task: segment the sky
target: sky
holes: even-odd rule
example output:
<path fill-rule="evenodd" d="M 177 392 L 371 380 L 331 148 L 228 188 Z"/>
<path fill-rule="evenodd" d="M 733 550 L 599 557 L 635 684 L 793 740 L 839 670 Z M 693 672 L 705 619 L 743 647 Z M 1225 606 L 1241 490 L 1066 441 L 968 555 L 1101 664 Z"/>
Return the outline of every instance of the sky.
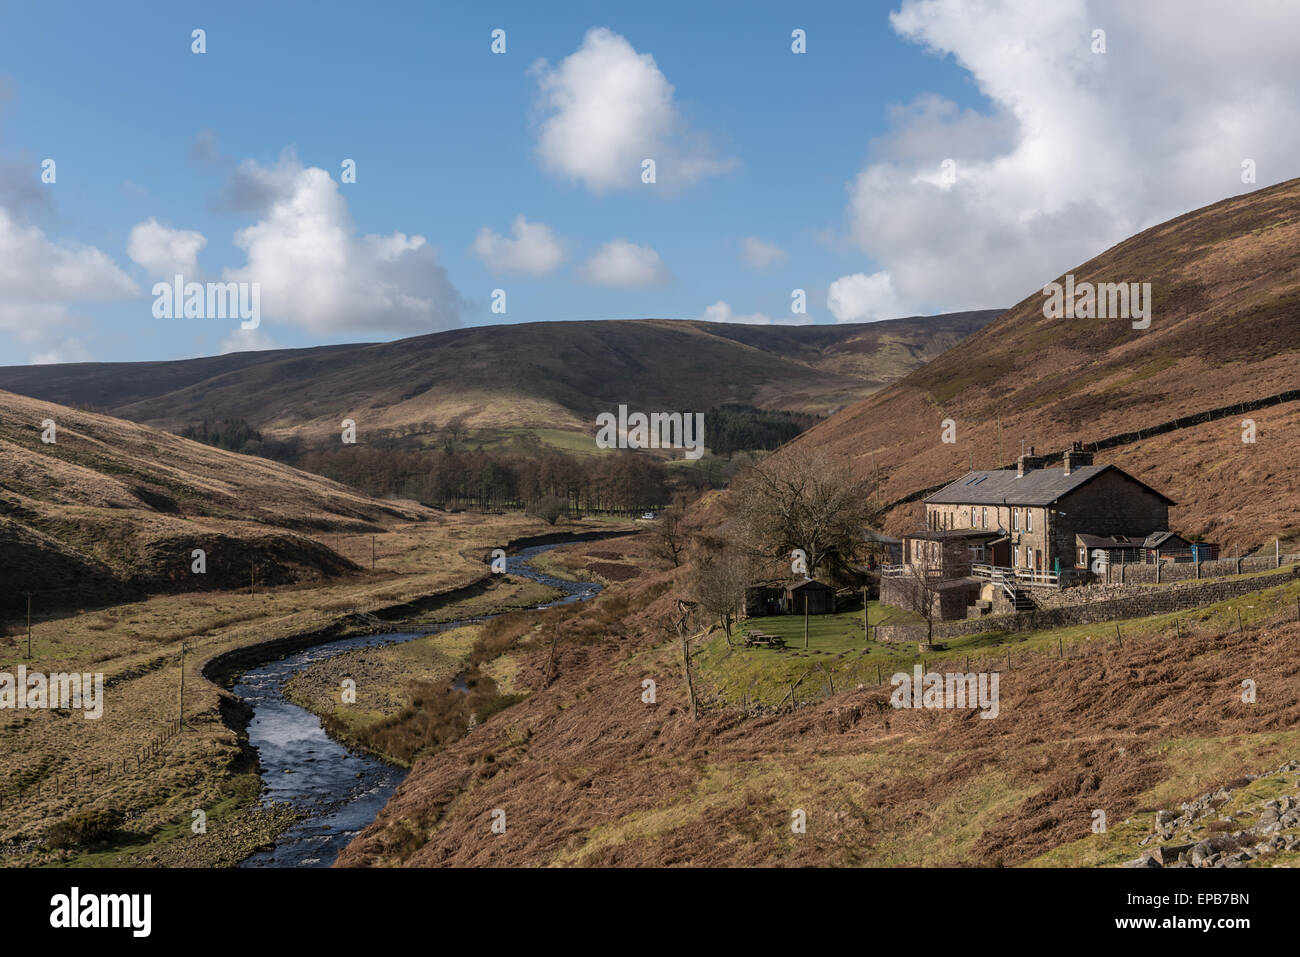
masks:
<path fill-rule="evenodd" d="M 0 364 L 174 359 L 236 351 L 391 339 L 463 326 L 553 320 L 664 317 L 738 322 L 829 323 L 1008 306 L 1128 235 L 1199 206 L 1300 175 L 1300 3 L 1271 0 L 1055 0 L 903 0 L 891 3 L 334 3 L 10 3 L 0 13 Z M 186 284 L 238 283 L 257 299 L 256 320 L 168 311 L 160 290 L 180 274 Z"/>

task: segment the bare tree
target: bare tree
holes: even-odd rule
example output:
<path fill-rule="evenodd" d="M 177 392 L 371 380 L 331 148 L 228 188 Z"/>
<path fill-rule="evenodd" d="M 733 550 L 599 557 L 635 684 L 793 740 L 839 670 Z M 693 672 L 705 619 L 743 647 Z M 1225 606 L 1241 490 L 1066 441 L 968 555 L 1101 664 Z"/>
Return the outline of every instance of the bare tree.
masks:
<path fill-rule="evenodd" d="M 528 514 L 546 521 L 550 525 L 555 525 L 559 518 L 566 514 L 568 510 L 568 503 L 564 498 L 552 495 L 544 496 L 531 504 L 527 510 Z"/>
<path fill-rule="evenodd" d="M 941 586 L 944 580 L 939 567 L 926 562 L 915 562 L 904 566 L 904 576 L 902 580 L 902 588 L 908 609 L 922 615 L 927 623 L 927 644 L 933 644 L 933 628 L 938 609 Z"/>
<path fill-rule="evenodd" d="M 689 622 L 696 603 L 679 598 L 676 602 L 676 612 L 671 618 L 672 626 L 680 641 L 689 702 L 693 721 L 698 719 L 698 713 L 697 702 L 694 690 L 688 638 Z"/>
<path fill-rule="evenodd" d="M 687 536 L 683 521 L 684 517 L 682 507 L 675 505 L 660 513 L 651 536 L 650 549 L 654 557 L 666 562 L 670 562 L 673 567 L 679 567 L 684 553 Z"/>
<path fill-rule="evenodd" d="M 742 550 L 733 547 L 699 557 L 694 584 L 694 595 L 701 611 L 722 625 L 728 645 L 733 644 L 732 627 L 739 606 L 753 578 L 753 564 Z"/>
<path fill-rule="evenodd" d="M 877 524 L 882 511 L 874 496 L 874 484 L 868 480 L 855 478 L 848 466 L 831 460 L 825 453 L 793 447 L 769 457 L 741 472 L 734 483 L 728 504 L 729 511 L 738 526 L 743 544 L 756 555 L 769 559 L 788 556 L 795 548 L 806 554 L 810 577 L 825 563 L 844 563 L 850 560 L 859 543 L 862 528 Z"/>

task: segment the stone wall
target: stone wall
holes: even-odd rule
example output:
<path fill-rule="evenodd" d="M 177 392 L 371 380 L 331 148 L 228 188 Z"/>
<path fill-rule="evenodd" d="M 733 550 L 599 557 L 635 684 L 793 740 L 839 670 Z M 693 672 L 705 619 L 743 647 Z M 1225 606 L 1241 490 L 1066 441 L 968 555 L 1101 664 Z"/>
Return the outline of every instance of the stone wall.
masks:
<path fill-rule="evenodd" d="M 1156 589 L 1148 588 L 1138 594 L 1011 615 L 988 616 L 960 621 L 935 623 L 933 635 L 938 640 L 991 631 L 1027 631 L 1142 617 L 1173 612 L 1215 603 L 1300 578 L 1300 565 L 1271 574 L 1249 579 L 1192 582 Z M 873 636 L 882 641 L 916 641 L 925 639 L 927 631 L 924 626 L 901 624 L 876 626 Z"/>
<path fill-rule="evenodd" d="M 1104 577 L 1106 584 L 1157 584 L 1157 574 L 1161 583 L 1166 582 L 1212 578 L 1260 571 L 1274 568 L 1276 564 L 1274 556 L 1255 556 L 1257 557 L 1223 558 L 1199 563 L 1191 562 L 1162 562 L 1158 567 L 1155 563 L 1141 564 L 1111 564 L 1107 569 Z"/>

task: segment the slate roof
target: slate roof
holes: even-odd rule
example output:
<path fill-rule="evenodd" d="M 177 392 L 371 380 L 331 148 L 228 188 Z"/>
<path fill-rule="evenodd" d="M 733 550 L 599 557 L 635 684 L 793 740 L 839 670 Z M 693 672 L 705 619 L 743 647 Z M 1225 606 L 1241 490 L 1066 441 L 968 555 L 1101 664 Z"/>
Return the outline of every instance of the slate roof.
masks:
<path fill-rule="evenodd" d="M 1048 506 L 1104 473 L 1112 470 L 1161 498 L 1169 506 L 1177 503 L 1111 464 L 1075 467 L 1068 476 L 1062 468 L 1043 468 L 1031 470 L 1019 478 L 1015 469 L 979 471 L 971 472 L 925 499 L 927 504 Z"/>
<path fill-rule="evenodd" d="M 815 579 L 808 578 L 804 578 L 800 580 L 787 583 L 786 590 L 790 592 L 796 592 L 808 588 L 820 589 L 834 591 L 833 587 Z"/>
<path fill-rule="evenodd" d="M 1143 535 L 1132 536 L 1118 535 L 1101 536 L 1084 533 L 1080 533 L 1075 537 L 1084 545 L 1091 548 L 1126 549 L 1140 549 L 1145 547 Z"/>

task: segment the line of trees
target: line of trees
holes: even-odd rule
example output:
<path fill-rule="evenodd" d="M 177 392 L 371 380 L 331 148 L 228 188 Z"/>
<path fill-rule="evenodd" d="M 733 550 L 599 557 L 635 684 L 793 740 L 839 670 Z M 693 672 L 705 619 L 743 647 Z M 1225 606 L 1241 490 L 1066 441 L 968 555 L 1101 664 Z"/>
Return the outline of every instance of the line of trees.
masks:
<path fill-rule="evenodd" d="M 633 452 L 596 456 L 576 456 L 554 451 L 533 455 L 485 451 L 413 450 L 342 444 L 308 449 L 293 463 L 298 467 L 353 486 L 374 495 L 410 498 L 435 506 L 492 509 L 530 507 L 545 500 L 560 500 L 570 514 L 586 512 L 634 512 L 658 508 L 670 500 L 666 468 L 656 459 Z"/>

